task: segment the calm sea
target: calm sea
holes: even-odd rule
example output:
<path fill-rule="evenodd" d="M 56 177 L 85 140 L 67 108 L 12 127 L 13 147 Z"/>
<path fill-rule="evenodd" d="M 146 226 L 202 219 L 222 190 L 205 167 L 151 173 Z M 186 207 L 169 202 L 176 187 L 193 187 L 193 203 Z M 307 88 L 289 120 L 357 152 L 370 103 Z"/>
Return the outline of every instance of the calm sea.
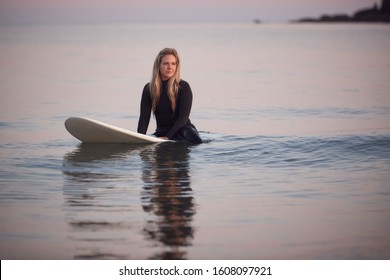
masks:
<path fill-rule="evenodd" d="M 307 25 L 271 24 L 123 24 L 97 25 L 0 26 L 0 259 L 390 259 L 390 26 L 378 24 Z M 200 131 L 205 143 L 197 146 L 175 143 L 142 146 L 122 145 L 82 145 L 65 131 L 64 122 L 69 116 L 85 116 L 133 130 L 137 127 L 141 90 L 150 78 L 153 59 L 163 47 L 177 47 L 182 61 L 182 78 L 190 83 L 194 96 L 191 119 Z M 155 127 L 153 118 L 148 132 L 152 133 Z"/>

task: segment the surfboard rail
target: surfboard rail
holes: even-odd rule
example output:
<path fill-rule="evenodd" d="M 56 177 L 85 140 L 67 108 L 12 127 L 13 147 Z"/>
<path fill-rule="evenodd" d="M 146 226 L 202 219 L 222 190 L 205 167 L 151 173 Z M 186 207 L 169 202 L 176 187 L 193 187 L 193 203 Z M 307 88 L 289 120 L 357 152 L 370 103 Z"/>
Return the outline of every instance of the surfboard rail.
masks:
<path fill-rule="evenodd" d="M 74 117 L 69 117 L 65 122 L 65 127 L 69 133 L 77 139 L 84 143 L 113 143 L 131 144 L 154 143 L 158 143 L 170 141 L 153 136 L 149 135 L 142 134 L 129 130 L 115 126 L 99 121 L 90 118 L 79 116 Z"/>

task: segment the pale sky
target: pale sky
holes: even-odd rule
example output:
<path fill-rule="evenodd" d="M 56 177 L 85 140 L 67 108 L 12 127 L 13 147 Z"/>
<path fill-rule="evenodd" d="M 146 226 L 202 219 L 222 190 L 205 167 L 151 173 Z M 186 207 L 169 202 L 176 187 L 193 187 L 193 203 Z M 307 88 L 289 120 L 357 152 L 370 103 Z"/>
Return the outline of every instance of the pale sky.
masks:
<path fill-rule="evenodd" d="M 380 4 L 382 0 L 167 0 L 163 1 L 149 0 L 0 0 L 0 23 L 44 23 L 113 22 L 250 22 L 255 19 L 259 19 L 264 22 L 282 22 L 303 17 L 318 17 L 323 14 L 346 13 L 350 15 L 359 9 L 371 7 L 376 3 Z"/>

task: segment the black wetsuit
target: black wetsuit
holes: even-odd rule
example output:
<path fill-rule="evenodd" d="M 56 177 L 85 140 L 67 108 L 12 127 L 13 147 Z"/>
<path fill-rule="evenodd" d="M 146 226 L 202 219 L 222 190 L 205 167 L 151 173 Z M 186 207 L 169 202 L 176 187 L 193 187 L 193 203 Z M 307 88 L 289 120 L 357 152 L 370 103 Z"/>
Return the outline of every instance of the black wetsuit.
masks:
<path fill-rule="evenodd" d="M 168 81 L 162 81 L 162 90 L 159 102 L 156 108 L 155 114 L 157 127 L 154 134 L 158 137 L 162 137 L 164 136 L 172 140 L 186 140 L 195 144 L 203 143 L 195 127 L 191 122 L 189 118 L 192 104 L 192 91 L 187 81 L 181 80 L 179 84 L 179 91 L 176 100 L 176 109 L 174 113 L 172 110 L 171 103 L 167 93 L 168 85 Z M 139 133 L 146 134 L 150 120 L 152 105 L 149 83 L 144 86 L 141 101 L 140 116 L 137 130 Z"/>

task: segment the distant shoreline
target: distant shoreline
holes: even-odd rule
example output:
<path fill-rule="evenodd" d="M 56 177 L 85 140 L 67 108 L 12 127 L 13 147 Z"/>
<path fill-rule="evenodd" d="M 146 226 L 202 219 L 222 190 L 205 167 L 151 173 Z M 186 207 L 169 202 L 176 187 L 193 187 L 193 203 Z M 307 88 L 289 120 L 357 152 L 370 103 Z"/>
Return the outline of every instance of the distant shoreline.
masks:
<path fill-rule="evenodd" d="M 323 15 L 319 18 L 303 18 L 296 20 L 289 21 L 292 23 L 345 23 L 390 23 L 390 15 L 365 17 L 363 18 L 345 15 L 343 14 L 339 14 L 341 15 Z"/>
<path fill-rule="evenodd" d="M 376 3 L 372 8 L 368 8 L 356 11 L 353 15 L 344 14 L 326 15 L 322 15 L 321 17 L 317 18 L 308 17 L 302 18 L 295 20 L 289 22 L 296 23 L 340 23 L 344 22 L 349 23 L 390 23 L 390 0 L 383 0 L 380 8 L 379 9 Z"/>

